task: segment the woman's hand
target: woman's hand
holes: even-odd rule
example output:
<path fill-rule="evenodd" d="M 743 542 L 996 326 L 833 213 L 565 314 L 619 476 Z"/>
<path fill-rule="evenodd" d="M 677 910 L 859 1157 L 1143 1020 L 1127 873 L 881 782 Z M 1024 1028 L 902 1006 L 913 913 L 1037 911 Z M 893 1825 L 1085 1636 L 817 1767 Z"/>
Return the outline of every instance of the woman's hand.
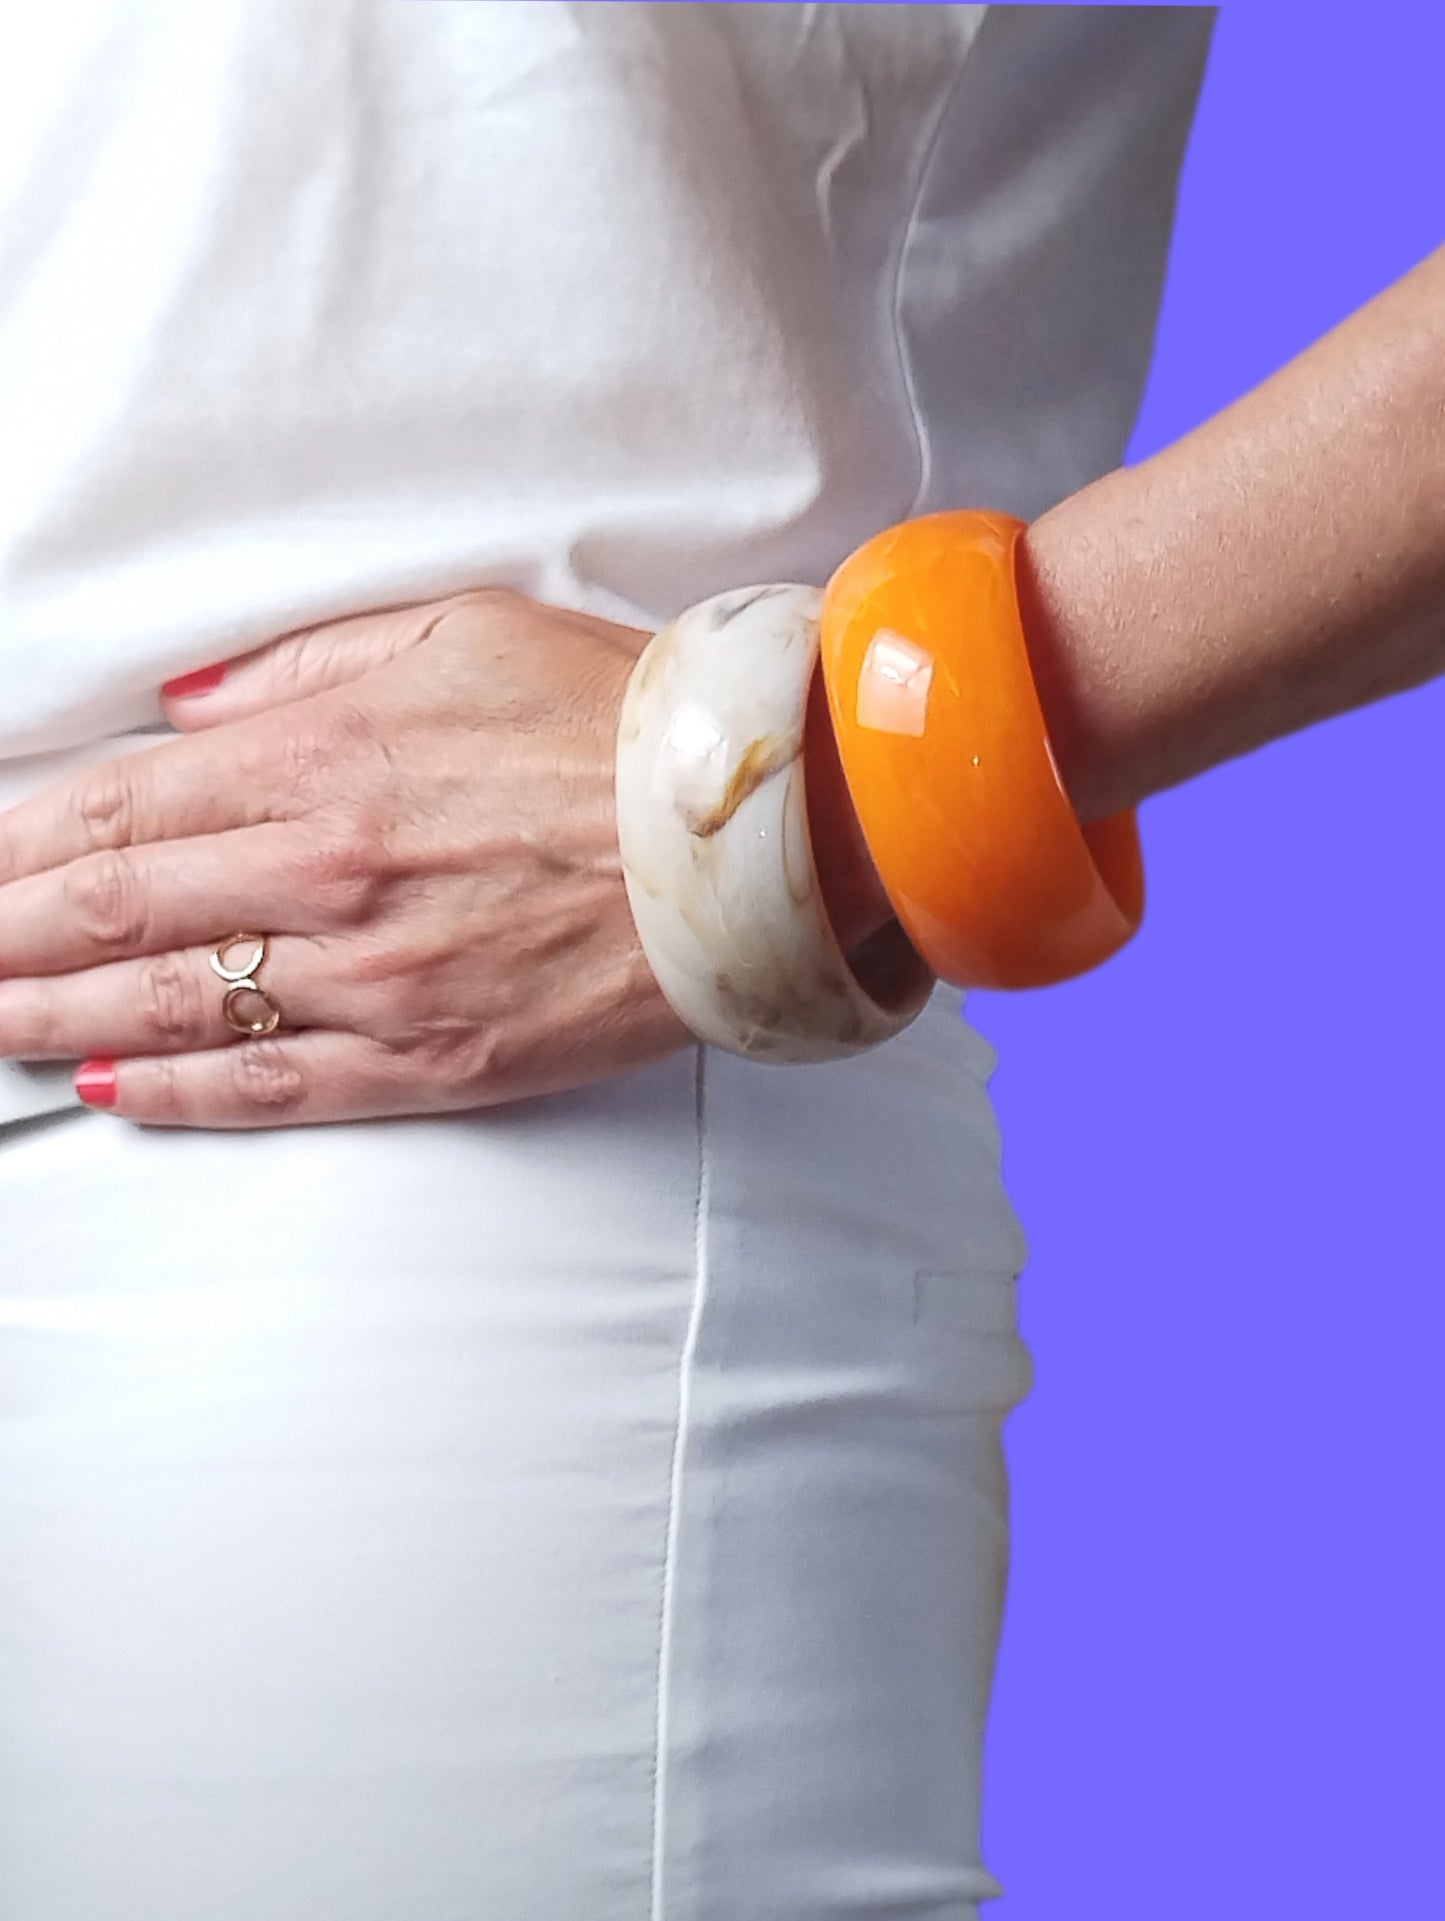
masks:
<path fill-rule="evenodd" d="M 576 1087 L 663 1056 L 691 1039 L 658 990 L 638 943 L 620 872 L 613 795 L 616 723 L 628 674 L 648 635 L 494 589 L 294 633 L 214 674 L 170 684 L 166 711 L 185 738 L 111 760 L 0 814 L 0 1054 L 33 1058 L 92 1058 L 77 1080 L 87 1098 L 137 1122 L 243 1128 L 460 1110 Z M 272 1038 L 237 1038 L 222 1015 L 225 987 L 208 962 L 216 943 L 239 930 L 271 937 L 258 981 L 280 1008 L 284 1025 Z"/>

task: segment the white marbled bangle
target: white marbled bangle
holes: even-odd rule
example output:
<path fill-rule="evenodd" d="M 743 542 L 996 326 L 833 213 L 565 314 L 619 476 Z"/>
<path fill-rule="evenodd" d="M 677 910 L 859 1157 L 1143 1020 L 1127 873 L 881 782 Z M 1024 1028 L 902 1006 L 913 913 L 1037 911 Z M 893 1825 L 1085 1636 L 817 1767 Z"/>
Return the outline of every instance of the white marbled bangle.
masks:
<path fill-rule="evenodd" d="M 819 589 L 785 583 L 725 593 L 690 607 L 653 638 L 634 666 L 620 716 L 617 759 L 617 821 L 624 876 L 642 947 L 665 996 L 693 1033 L 717 1047 L 764 1062 L 815 1062 L 857 1054 L 893 1036 L 922 1011 L 934 977 L 911 953 L 883 999 L 869 993 L 845 960 L 821 899 L 809 836 L 802 751 L 808 692 L 818 652 Z"/>

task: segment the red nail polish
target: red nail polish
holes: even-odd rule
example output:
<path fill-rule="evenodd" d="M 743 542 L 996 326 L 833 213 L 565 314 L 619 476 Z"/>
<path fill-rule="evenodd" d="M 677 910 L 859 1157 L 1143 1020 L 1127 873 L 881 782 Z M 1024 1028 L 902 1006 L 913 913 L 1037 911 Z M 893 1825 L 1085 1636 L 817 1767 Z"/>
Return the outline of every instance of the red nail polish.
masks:
<path fill-rule="evenodd" d="M 227 670 L 227 663 L 223 662 L 176 677 L 163 683 L 161 691 L 166 697 L 192 697 L 212 691 L 223 679 Z"/>
<path fill-rule="evenodd" d="M 94 1058 L 81 1064 L 74 1075 L 74 1086 L 81 1100 L 93 1107 L 109 1108 L 115 1104 L 117 1089 L 117 1078 L 114 1061 L 102 1058 Z"/>

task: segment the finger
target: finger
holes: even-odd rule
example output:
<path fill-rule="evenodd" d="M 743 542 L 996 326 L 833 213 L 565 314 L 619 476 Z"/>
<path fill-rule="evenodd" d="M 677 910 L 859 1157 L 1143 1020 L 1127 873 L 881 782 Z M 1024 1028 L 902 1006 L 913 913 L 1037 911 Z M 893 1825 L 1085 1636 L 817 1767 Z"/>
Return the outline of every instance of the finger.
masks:
<path fill-rule="evenodd" d="M 268 940 L 266 954 L 253 979 L 264 1000 L 245 983 L 231 984 L 217 976 L 210 963 L 210 949 L 169 952 L 50 978 L 0 981 L 0 1057 L 37 1060 L 199 1051 L 233 1044 L 239 1036 L 226 1017 L 227 997 L 234 1017 L 243 1024 L 268 1020 L 268 1003 L 285 1030 L 350 1029 L 364 1014 L 325 944 L 312 939 Z"/>
<path fill-rule="evenodd" d="M 241 1129 L 356 1120 L 416 1112 L 416 1091 L 384 1048 L 359 1036 L 320 1031 L 245 1041 L 217 1050 L 131 1059 L 86 1061 L 77 1072 L 75 1085 L 89 1105 L 103 1108 L 121 1118 L 149 1125 Z"/>
<path fill-rule="evenodd" d="M 242 928 L 276 934 L 322 934 L 361 924 L 375 898 L 377 879 L 367 871 L 366 851 L 297 826 L 272 823 L 233 832 L 93 854 L 0 888 L 0 979 L 71 973 L 113 961 L 198 945 L 211 946 L 227 933 Z"/>
<path fill-rule="evenodd" d="M 303 719 L 294 715 L 283 728 L 263 714 L 205 738 L 183 738 L 102 761 L 0 812 L 0 885 L 74 861 L 95 852 L 296 818 L 328 779 L 335 780 L 335 767 L 348 742 L 348 718 L 337 705 L 318 700 Z"/>
<path fill-rule="evenodd" d="M 165 683 L 161 689 L 163 710 L 173 726 L 183 732 L 198 732 L 353 682 L 423 640 L 462 596 L 451 599 L 366 613 L 287 634 L 263 648 L 232 661 L 220 663 Z"/>

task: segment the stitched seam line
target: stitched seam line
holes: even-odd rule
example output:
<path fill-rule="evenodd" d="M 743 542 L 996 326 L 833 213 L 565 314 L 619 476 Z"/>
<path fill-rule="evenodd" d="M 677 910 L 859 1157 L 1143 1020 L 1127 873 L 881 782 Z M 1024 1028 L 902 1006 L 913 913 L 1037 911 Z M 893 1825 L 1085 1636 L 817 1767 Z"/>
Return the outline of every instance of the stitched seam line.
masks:
<path fill-rule="evenodd" d="M 905 343 L 902 313 L 908 260 L 920 221 L 920 211 L 932 171 L 943 129 L 984 24 L 986 7 L 935 115 L 922 151 L 896 258 L 890 304 L 890 324 L 897 369 L 911 423 L 917 451 L 919 478 L 904 519 L 916 516 L 931 478 L 931 446 L 924 428 L 911 357 Z"/>
<path fill-rule="evenodd" d="M 706 1131 L 706 1045 L 697 1045 L 694 1094 L 697 1147 L 697 1175 L 694 1208 L 694 1279 L 691 1305 L 679 1365 L 676 1423 L 673 1446 L 661 1589 L 656 1702 L 650 1911 L 651 1921 L 665 1921 L 666 1902 L 664 1889 L 671 1707 L 671 1683 L 680 1510 L 691 1416 L 691 1390 L 700 1328 L 707 1299 L 709 1278 L 707 1236 L 709 1177 Z"/>

